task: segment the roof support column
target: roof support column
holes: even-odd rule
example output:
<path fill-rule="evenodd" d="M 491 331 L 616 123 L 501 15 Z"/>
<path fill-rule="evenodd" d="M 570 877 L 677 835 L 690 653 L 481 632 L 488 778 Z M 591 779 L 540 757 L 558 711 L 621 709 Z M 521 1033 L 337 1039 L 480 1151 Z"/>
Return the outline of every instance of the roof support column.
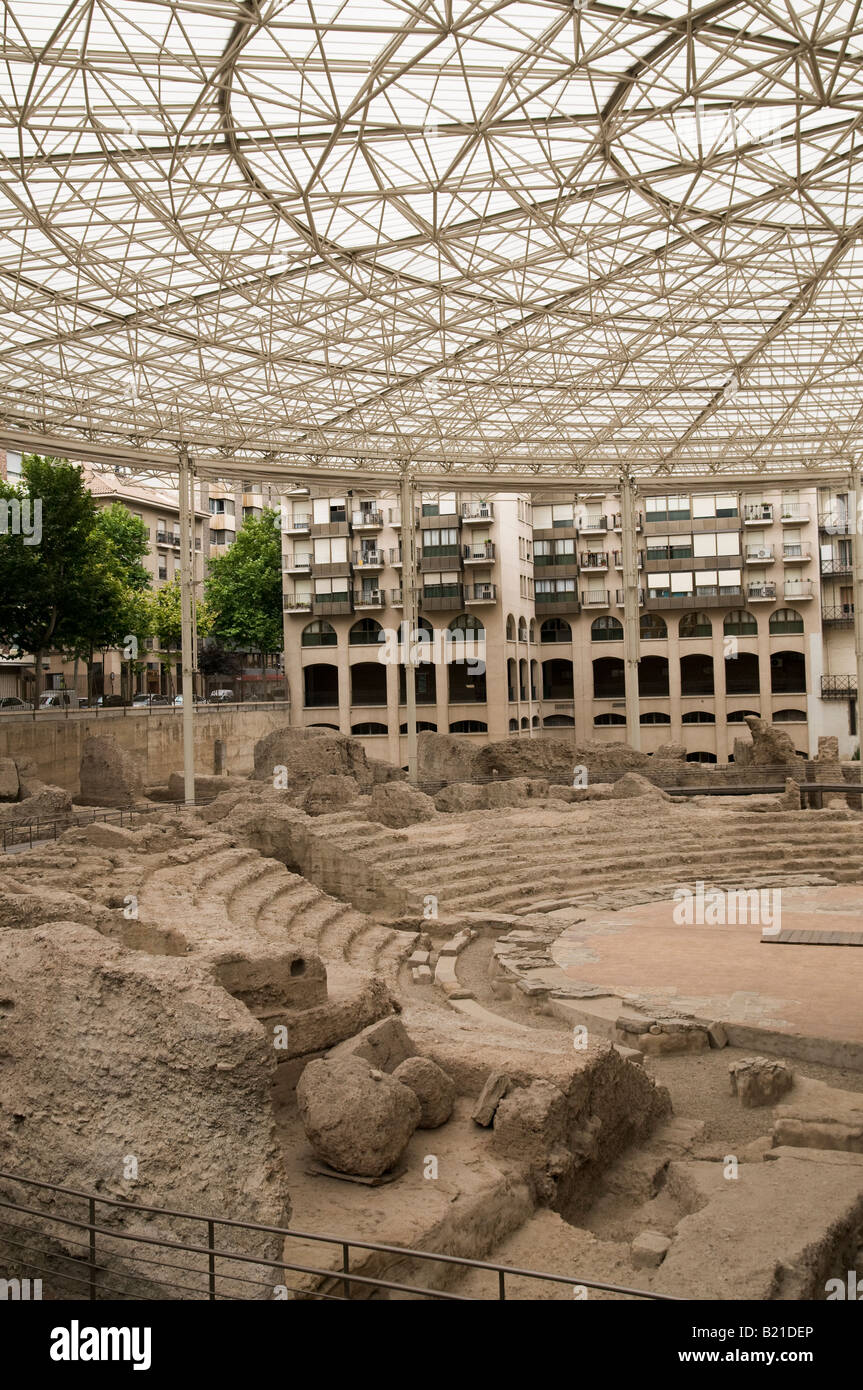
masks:
<path fill-rule="evenodd" d="M 858 745 L 863 757 L 863 730 L 861 726 L 861 712 L 863 697 L 863 529 L 863 491 L 860 486 L 860 467 L 853 471 L 849 480 L 849 527 L 851 534 L 853 573 L 854 628 L 855 661 L 857 692 L 855 718 Z"/>
<path fill-rule="evenodd" d="M 416 664 L 415 659 L 418 628 L 417 554 L 414 510 L 415 502 L 415 484 L 409 467 L 406 463 L 401 470 L 400 487 L 403 625 L 404 640 L 403 647 L 405 669 L 408 764 L 408 780 L 415 785 L 418 779 L 418 748 L 416 718 Z"/>
<path fill-rule="evenodd" d="M 640 749 L 640 714 L 638 680 L 638 664 L 640 657 L 640 626 L 635 499 L 633 478 L 625 471 L 621 476 L 620 490 L 621 502 L 621 544 L 623 567 L 624 605 L 624 662 L 627 740 L 632 749 Z"/>
<path fill-rule="evenodd" d="M 190 497 L 194 496 L 193 471 L 188 449 L 184 444 L 179 453 L 180 570 L 181 596 L 181 636 L 183 697 L 182 708 L 182 732 L 185 805 L 195 805 L 194 730 L 194 672 L 195 668 L 193 607 L 194 601 L 193 566 L 194 560 L 193 526 L 190 516 Z"/>

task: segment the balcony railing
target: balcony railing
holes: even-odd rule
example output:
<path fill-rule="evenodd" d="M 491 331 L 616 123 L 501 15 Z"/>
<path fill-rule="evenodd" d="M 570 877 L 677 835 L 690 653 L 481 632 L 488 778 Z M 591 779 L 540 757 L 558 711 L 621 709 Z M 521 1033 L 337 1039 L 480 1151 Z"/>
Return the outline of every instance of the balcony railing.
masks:
<path fill-rule="evenodd" d="M 486 561 L 495 559 L 495 546 L 494 542 L 488 541 L 477 545 L 470 544 L 463 546 L 463 558 L 468 562 Z"/>
<path fill-rule="evenodd" d="M 181 538 L 179 533 L 170 533 L 160 530 L 156 530 L 156 540 L 157 544 L 168 545 L 175 547 L 179 547 L 181 543 Z"/>
<path fill-rule="evenodd" d="M 755 546 L 747 545 L 745 548 L 745 563 L 750 564 L 767 564 L 774 562 L 774 550 L 773 546 Z"/>
<path fill-rule="evenodd" d="M 384 518 L 383 513 L 376 509 L 371 510 L 362 510 L 352 512 L 351 521 L 353 527 L 382 527 L 384 524 Z"/>
<path fill-rule="evenodd" d="M 751 584 L 747 586 L 746 592 L 746 596 L 749 601 L 775 601 L 777 596 L 777 585 L 774 583 L 767 583 L 759 585 Z"/>
<path fill-rule="evenodd" d="M 617 589 L 615 599 L 617 607 L 625 607 L 625 589 Z M 644 589 L 638 588 L 638 607 L 643 606 L 644 600 Z"/>
<path fill-rule="evenodd" d="M 383 591 L 378 589 L 368 590 L 359 589 L 354 591 L 354 606 L 356 609 L 365 608 L 382 608 L 384 605 L 384 595 Z"/>
<path fill-rule="evenodd" d="M 494 507 L 492 502 L 482 502 L 478 503 L 466 503 L 461 505 L 461 516 L 463 520 L 470 522 L 492 521 L 494 517 Z"/>
<path fill-rule="evenodd" d="M 286 568 L 289 572 L 294 571 L 308 572 L 311 568 L 313 561 L 311 554 L 292 556 L 286 562 Z"/>
<path fill-rule="evenodd" d="M 822 609 L 822 625 L 840 628 L 852 628 L 855 622 L 854 613 L 854 604 L 827 606 Z"/>
<path fill-rule="evenodd" d="M 857 675 L 821 675 L 821 697 L 825 699 L 842 699 L 857 698 Z"/>
<path fill-rule="evenodd" d="M 311 595 L 304 595 L 286 594 L 284 597 L 284 607 L 286 612 L 311 612 L 312 600 Z"/>
<path fill-rule="evenodd" d="M 610 594 L 608 590 L 596 590 L 583 590 L 581 594 L 581 602 L 582 608 L 595 608 L 608 607 L 610 603 Z"/>
<path fill-rule="evenodd" d="M 780 510 L 780 521 L 783 523 L 799 523 L 808 522 L 810 518 L 809 506 L 798 503 L 782 503 Z"/>
<path fill-rule="evenodd" d="M 365 551 L 353 551 L 353 563 L 356 568 L 381 568 L 385 564 L 383 551 L 370 549 Z"/>
<path fill-rule="evenodd" d="M 845 559 L 828 559 L 822 558 L 820 567 L 822 575 L 849 575 L 853 569 L 853 560 L 849 557 Z"/>
<path fill-rule="evenodd" d="M 577 610 L 579 603 L 579 594 L 574 588 L 564 590 L 553 590 L 547 591 L 537 590 L 535 594 L 535 603 L 541 606 L 565 604 L 574 605 Z"/>
<path fill-rule="evenodd" d="M 762 524 L 769 524 L 773 522 L 773 505 L 768 503 L 759 503 L 755 504 L 744 504 L 743 519 L 745 525 Z"/>
<path fill-rule="evenodd" d="M 608 569 L 608 553 L 586 553 L 582 552 L 580 556 L 580 564 L 581 568 L 586 570 L 605 571 Z"/>
<path fill-rule="evenodd" d="M 307 531 L 310 527 L 312 519 L 311 515 L 301 515 L 299 516 L 294 516 L 290 524 L 289 529 L 293 531 Z"/>
<path fill-rule="evenodd" d="M 785 600 L 794 600 L 803 601 L 812 599 L 814 595 L 814 586 L 812 580 L 801 580 L 797 581 L 785 581 L 783 592 Z"/>
<path fill-rule="evenodd" d="M 623 556 L 622 551 L 616 550 L 613 553 L 613 558 L 615 569 L 623 570 Z M 643 567 L 644 557 L 644 552 L 638 550 L 637 555 L 637 568 L 640 569 Z"/>
<path fill-rule="evenodd" d="M 493 583 L 482 583 L 471 586 L 466 586 L 465 591 L 465 600 L 466 604 L 475 603 L 490 603 L 496 601 L 497 593 L 497 586 Z"/>
<path fill-rule="evenodd" d="M 811 561 L 811 552 L 808 545 L 800 543 L 784 544 L 782 557 L 784 563 L 804 563 Z"/>
<path fill-rule="evenodd" d="M 580 517 L 577 522 L 578 530 L 582 533 L 605 533 L 608 529 L 608 519 L 605 514 L 593 513 Z"/>
<path fill-rule="evenodd" d="M 829 534 L 848 535 L 851 529 L 851 523 L 847 514 L 835 512 L 823 512 L 818 514 L 818 527 Z"/>
<path fill-rule="evenodd" d="M 622 513 L 613 513 L 611 519 L 612 529 L 616 531 L 622 531 Z M 636 531 L 642 530 L 643 517 L 643 513 L 639 512 L 636 515 Z"/>

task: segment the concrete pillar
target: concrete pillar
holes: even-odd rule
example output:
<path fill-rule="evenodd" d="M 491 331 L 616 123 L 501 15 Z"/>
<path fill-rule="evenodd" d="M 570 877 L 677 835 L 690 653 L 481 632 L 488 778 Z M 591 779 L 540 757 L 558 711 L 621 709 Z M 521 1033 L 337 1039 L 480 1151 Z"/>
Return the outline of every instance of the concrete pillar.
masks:
<path fill-rule="evenodd" d="M 415 784 L 418 779 L 418 755 L 416 717 L 415 665 L 413 661 L 413 648 L 418 627 L 418 611 L 416 533 L 414 523 L 414 482 L 408 467 L 404 466 L 401 473 L 400 485 L 403 611 L 407 637 L 405 649 L 407 747 L 408 780 Z"/>
<path fill-rule="evenodd" d="M 183 691 L 182 722 L 183 744 L 184 797 L 186 805 L 193 805 L 195 801 L 194 730 L 194 674 L 196 658 L 193 646 L 194 639 L 193 528 L 190 522 L 190 497 L 194 497 L 193 471 L 188 450 L 185 445 L 180 447 L 179 458 L 180 568 L 181 590 L 181 632 Z"/>
<path fill-rule="evenodd" d="M 624 610 L 624 649 L 627 740 L 632 748 L 641 749 L 640 723 L 640 707 L 638 687 L 638 664 L 640 657 L 640 616 L 638 598 L 637 538 L 633 480 L 630 475 L 624 472 L 621 477 L 621 546 L 623 566 Z"/>
<path fill-rule="evenodd" d="M 861 730 L 861 700 L 863 696 L 863 532 L 860 525 L 863 520 L 863 491 L 860 486 L 860 468 L 855 468 L 849 480 L 849 512 L 853 520 L 852 551 L 853 575 L 855 664 L 857 689 L 856 710 L 856 737 L 863 757 L 863 734 Z"/>

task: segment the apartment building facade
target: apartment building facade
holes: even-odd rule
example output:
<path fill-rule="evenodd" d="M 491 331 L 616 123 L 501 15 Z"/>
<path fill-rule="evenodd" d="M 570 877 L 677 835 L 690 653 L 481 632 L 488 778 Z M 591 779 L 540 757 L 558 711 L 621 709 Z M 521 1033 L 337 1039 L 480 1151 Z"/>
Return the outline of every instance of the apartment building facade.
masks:
<path fill-rule="evenodd" d="M 842 523 L 842 496 L 819 489 L 769 489 L 642 496 L 637 503 L 640 641 L 640 743 L 647 753 L 670 741 L 684 746 L 691 761 L 726 762 L 748 713 L 785 726 L 799 752 L 814 755 L 820 734 L 837 734 L 845 757 L 856 748 L 856 688 L 849 570 L 853 521 L 845 516 L 843 532 L 825 530 L 834 512 Z M 627 739 L 623 652 L 623 564 L 619 499 L 611 495 L 542 497 L 495 494 L 484 498 L 454 492 L 420 495 L 415 516 L 420 621 L 429 656 L 416 670 L 418 728 L 465 735 L 473 741 L 548 733 L 576 741 Z M 355 493 L 328 497 L 290 496 L 283 509 L 286 668 L 296 724 L 337 729 L 367 739 L 369 752 L 403 763 L 406 757 L 404 649 L 392 641 L 403 620 L 399 499 Z M 484 671 L 443 653 L 459 634 L 483 651 Z"/>

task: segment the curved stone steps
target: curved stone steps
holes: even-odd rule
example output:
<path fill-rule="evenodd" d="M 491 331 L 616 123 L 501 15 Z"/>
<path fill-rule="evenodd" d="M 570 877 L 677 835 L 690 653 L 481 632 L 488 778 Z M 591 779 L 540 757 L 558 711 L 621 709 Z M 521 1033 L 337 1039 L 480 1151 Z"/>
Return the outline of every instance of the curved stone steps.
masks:
<path fill-rule="evenodd" d="M 264 860 L 256 873 L 249 872 L 245 878 L 233 886 L 225 900 L 226 909 L 231 920 L 242 926 L 256 928 L 260 914 L 273 899 L 279 889 L 285 886 L 287 871 L 279 861 Z"/>
<path fill-rule="evenodd" d="M 191 894 L 193 901 L 197 904 L 208 898 L 222 897 L 230 888 L 234 878 L 239 871 L 260 862 L 260 857 L 255 850 L 238 847 L 221 851 L 203 864 L 199 872 L 189 878 L 184 877 L 184 886 L 192 890 Z"/>
<path fill-rule="evenodd" d="M 292 876 L 289 881 L 283 883 L 259 909 L 255 924 L 256 929 L 264 936 L 273 936 L 280 935 L 286 931 L 293 932 L 296 918 L 303 910 L 314 906 L 322 896 L 319 890 L 300 876 Z"/>

